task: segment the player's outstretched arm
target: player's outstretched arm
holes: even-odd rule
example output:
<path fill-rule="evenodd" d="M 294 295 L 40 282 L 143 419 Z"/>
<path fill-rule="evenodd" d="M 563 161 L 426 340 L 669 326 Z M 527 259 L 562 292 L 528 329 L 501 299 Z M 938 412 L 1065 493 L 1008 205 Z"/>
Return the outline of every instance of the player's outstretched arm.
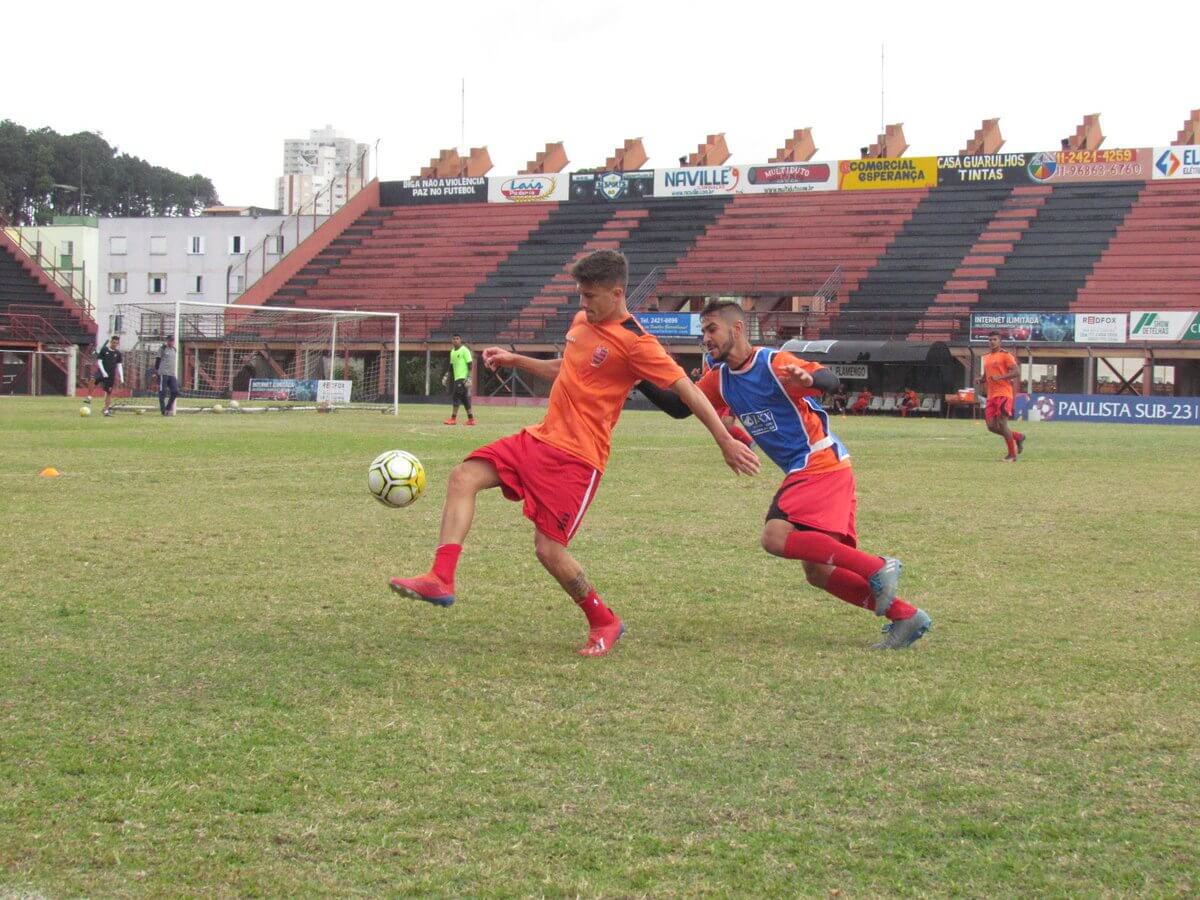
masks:
<path fill-rule="evenodd" d="M 500 368 L 513 368 L 552 382 L 557 376 L 562 364 L 561 358 L 545 360 L 533 358 L 505 350 L 499 347 L 489 347 L 483 351 L 483 357 L 484 365 L 493 372 Z"/>
<path fill-rule="evenodd" d="M 760 470 L 760 461 L 754 452 L 734 438 L 728 431 L 707 397 L 685 376 L 671 385 L 671 390 L 683 401 L 710 432 L 720 448 L 727 464 L 735 473 L 753 475 Z"/>

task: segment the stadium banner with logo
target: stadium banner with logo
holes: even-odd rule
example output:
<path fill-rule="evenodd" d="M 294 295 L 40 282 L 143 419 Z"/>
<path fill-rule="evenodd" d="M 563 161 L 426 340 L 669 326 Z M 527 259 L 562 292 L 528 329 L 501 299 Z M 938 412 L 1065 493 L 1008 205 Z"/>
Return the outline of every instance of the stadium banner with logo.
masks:
<path fill-rule="evenodd" d="M 566 173 L 554 174 L 520 175 L 509 177 L 488 177 L 487 201 L 491 203 L 525 203 L 534 202 L 565 201 L 569 199 L 570 178 Z"/>
<path fill-rule="evenodd" d="M 659 197 L 701 197 L 729 195 L 740 192 L 743 179 L 743 167 L 732 165 L 720 166 L 668 169 L 658 169 L 654 171 L 654 196 Z"/>
<path fill-rule="evenodd" d="M 844 160 L 839 162 L 838 190 L 870 190 L 912 188 L 934 186 L 938 183 L 938 157 L 914 157 L 907 158 Z"/>
<path fill-rule="evenodd" d="M 1154 162 L 1152 175 L 1153 179 L 1189 179 L 1200 178 L 1200 146 L 1189 145 L 1153 149 Z"/>
<path fill-rule="evenodd" d="M 868 380 L 868 367 L 864 364 L 840 364 L 828 363 L 822 365 L 841 380 Z"/>
<path fill-rule="evenodd" d="M 613 202 L 643 199 L 654 196 L 654 171 L 574 173 L 570 175 L 570 199 L 575 201 L 592 202 Z"/>
<path fill-rule="evenodd" d="M 473 177 L 464 176 L 453 178 L 423 178 L 381 183 L 381 206 L 460 203 L 465 202 L 486 202 L 488 197 L 488 179 L 484 177 Z"/>
<path fill-rule="evenodd" d="M 699 337 L 701 333 L 700 328 L 700 315 L 696 313 L 671 313 L 639 312 L 636 317 L 638 321 L 647 332 L 658 337 Z"/>
<path fill-rule="evenodd" d="M 1135 310 L 1129 314 L 1129 340 L 1133 342 L 1185 342 L 1200 341 L 1200 313 L 1193 311 L 1141 311 Z"/>
<path fill-rule="evenodd" d="M 1126 343 L 1127 315 L 1123 313 L 1118 314 L 1102 313 L 1087 313 L 1075 315 L 1075 343 L 1099 343 L 1122 344 Z"/>
<path fill-rule="evenodd" d="M 1014 417 L 1031 421 L 1092 422 L 1105 423 L 1169 425 L 1200 425 L 1200 397 L 1141 397 L 1130 395 L 1109 395 L 1037 394 L 1033 395 L 1023 394 L 1018 396 L 1014 404 Z"/>
<path fill-rule="evenodd" d="M 250 379 L 248 387 L 248 399 L 253 400 L 313 402 L 318 398 L 318 381 L 310 379 Z"/>
<path fill-rule="evenodd" d="M 1153 151 L 1149 149 L 1111 149 L 1107 150 L 1075 150 L 1043 152 L 1031 154 L 1027 168 L 1031 183 L 1046 184 L 1112 181 L 1142 181 L 1150 179 L 1153 161 Z"/>
<path fill-rule="evenodd" d="M 837 162 L 806 162 L 802 163 L 784 163 L 747 166 L 739 189 L 740 193 L 794 193 L 837 190 Z"/>
<path fill-rule="evenodd" d="M 987 343 L 989 332 L 998 331 L 1003 339 L 1023 344 L 1038 343 L 1069 343 L 1075 340 L 1075 314 L 1017 313 L 1012 312 L 984 313 L 971 313 L 969 341 Z"/>

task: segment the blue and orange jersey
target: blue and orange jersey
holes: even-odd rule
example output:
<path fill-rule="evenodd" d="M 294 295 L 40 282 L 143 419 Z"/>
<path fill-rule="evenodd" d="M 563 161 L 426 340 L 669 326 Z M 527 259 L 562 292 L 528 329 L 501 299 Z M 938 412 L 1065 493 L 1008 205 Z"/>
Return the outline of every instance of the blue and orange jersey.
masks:
<path fill-rule="evenodd" d="M 822 391 L 790 386 L 784 366 L 795 365 L 810 373 L 822 368 L 819 364 L 804 361 L 790 353 L 757 347 L 748 364 L 738 371 L 733 371 L 723 362 L 716 363 L 697 385 L 715 407 L 727 406 L 768 456 L 787 474 L 803 471 L 816 474 L 850 467 L 849 451 L 830 429 L 828 415 L 816 400 Z"/>

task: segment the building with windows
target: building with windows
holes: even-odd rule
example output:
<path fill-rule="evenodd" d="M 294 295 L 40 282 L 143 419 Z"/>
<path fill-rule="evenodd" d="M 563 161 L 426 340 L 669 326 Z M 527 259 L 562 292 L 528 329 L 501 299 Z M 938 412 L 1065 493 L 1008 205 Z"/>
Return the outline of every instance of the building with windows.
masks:
<path fill-rule="evenodd" d="M 196 217 L 116 218 L 99 221 L 99 270 L 94 299 L 101 340 L 117 333 L 132 339 L 137 323 L 119 322 L 116 309 L 120 304 L 154 301 L 231 302 L 281 258 L 326 221 L 327 217 L 237 214 L 223 213 Z"/>
<path fill-rule="evenodd" d="M 289 139 L 284 142 L 283 174 L 276 182 L 276 205 L 285 214 L 301 211 L 312 212 L 314 201 L 317 214 L 333 214 L 370 179 L 369 146 L 340 135 L 328 124 L 324 129 L 314 129 L 306 139 Z"/>

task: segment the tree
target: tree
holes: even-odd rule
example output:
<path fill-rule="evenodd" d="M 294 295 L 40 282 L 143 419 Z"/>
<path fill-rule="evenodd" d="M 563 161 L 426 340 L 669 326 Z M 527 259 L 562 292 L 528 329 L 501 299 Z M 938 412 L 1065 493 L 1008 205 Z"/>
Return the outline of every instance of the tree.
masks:
<path fill-rule="evenodd" d="M 220 203 L 211 179 L 198 174 L 186 176 L 119 151 L 96 133 L 84 132 L 63 136 L 48 128 L 29 130 L 9 120 L 0 121 L 0 210 L 14 225 L 47 224 L 54 215 L 75 214 L 106 216 L 197 215 L 203 208 Z"/>

